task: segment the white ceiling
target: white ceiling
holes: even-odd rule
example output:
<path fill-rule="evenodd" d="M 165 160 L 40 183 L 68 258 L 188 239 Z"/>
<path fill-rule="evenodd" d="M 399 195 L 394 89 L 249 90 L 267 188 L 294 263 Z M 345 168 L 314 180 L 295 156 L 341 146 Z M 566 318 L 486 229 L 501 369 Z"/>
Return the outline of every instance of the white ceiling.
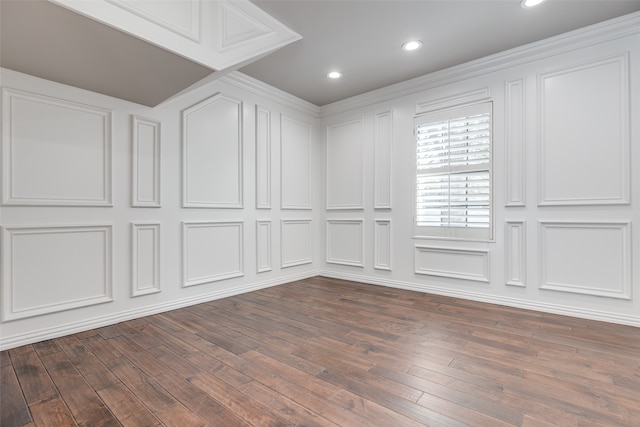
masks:
<path fill-rule="evenodd" d="M 417 0 L 413 1 L 393 0 L 386 1 L 366 0 L 355 1 L 341 0 L 251 0 L 255 4 L 302 36 L 302 40 L 289 45 L 241 69 L 244 73 L 315 104 L 321 106 L 372 90 L 589 25 L 640 10 L 640 1 L 628 0 L 549 0 L 536 8 L 524 9 L 520 7 L 520 0 Z M 420 39 L 424 44 L 421 50 L 413 52 L 403 52 L 400 47 L 407 39 Z M 334 69 L 343 72 L 343 78 L 337 81 L 326 79 L 326 73 Z"/>

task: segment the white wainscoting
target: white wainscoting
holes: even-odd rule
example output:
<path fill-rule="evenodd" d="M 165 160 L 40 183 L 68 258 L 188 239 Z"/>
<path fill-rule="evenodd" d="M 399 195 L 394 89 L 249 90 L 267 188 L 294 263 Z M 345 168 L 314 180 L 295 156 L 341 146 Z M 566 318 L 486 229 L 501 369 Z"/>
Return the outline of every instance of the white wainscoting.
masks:
<path fill-rule="evenodd" d="M 505 158 L 506 170 L 505 187 L 506 191 L 505 206 L 526 206 L 526 93 L 525 78 L 505 82 Z"/>
<path fill-rule="evenodd" d="M 364 175 L 364 119 L 362 118 L 344 123 L 340 123 L 327 126 L 326 149 L 326 169 L 327 209 L 364 209 L 363 195 L 364 191 L 363 185 Z"/>
<path fill-rule="evenodd" d="M 257 272 L 260 273 L 270 271 L 272 270 L 272 233 L 271 220 L 256 220 L 256 256 Z"/>
<path fill-rule="evenodd" d="M 420 274 L 482 282 L 490 282 L 490 252 L 486 250 L 456 249 L 447 247 L 427 246 L 421 246 L 415 245 L 415 273 Z"/>
<path fill-rule="evenodd" d="M 540 270 L 539 275 L 541 289 L 621 299 L 631 299 L 631 263 L 632 259 L 631 246 L 630 222 L 554 222 L 540 221 L 540 248 Z"/>
<path fill-rule="evenodd" d="M 155 120 L 144 118 L 133 114 L 132 119 L 132 207 L 161 207 L 161 123 Z"/>
<path fill-rule="evenodd" d="M 507 221 L 505 224 L 505 269 L 506 285 L 513 286 L 526 287 L 527 278 L 526 237 L 526 221 Z"/>
<path fill-rule="evenodd" d="M 52 313 L 112 301 L 112 225 L 70 225 L 68 226 L 11 226 L 2 228 L 2 261 L 3 269 L 2 292 L 2 321 L 6 321 Z"/>
<path fill-rule="evenodd" d="M 210 208 L 243 208 L 243 172 L 242 101 L 221 94 L 217 94 L 183 111 L 183 207 Z"/>
<path fill-rule="evenodd" d="M 187 287 L 243 276 L 244 253 L 243 248 L 243 221 L 216 222 L 183 222 L 183 287 Z"/>
<path fill-rule="evenodd" d="M 538 75 L 539 130 L 539 205 L 581 205 L 628 204 L 630 199 L 630 148 L 629 59 L 628 54 L 623 54 Z"/>
<path fill-rule="evenodd" d="M 256 105 L 255 114 L 255 127 L 256 137 L 255 146 L 256 158 L 256 209 L 271 209 L 272 190 L 271 183 L 271 111 Z"/>
<path fill-rule="evenodd" d="M 312 263 L 312 237 L 311 219 L 281 219 L 281 268 L 285 268 Z"/>
<path fill-rule="evenodd" d="M 280 174 L 281 184 L 281 209 L 301 209 L 310 210 L 312 206 L 310 197 L 311 191 L 311 144 L 312 132 L 311 125 L 294 120 L 282 114 L 281 119 L 281 144 L 280 148 L 281 156 Z"/>
<path fill-rule="evenodd" d="M 364 266 L 364 219 L 328 219 L 326 222 L 326 262 L 329 263 L 361 267 Z"/>
<path fill-rule="evenodd" d="M 111 206 L 111 111 L 101 108 L 46 96 L 6 88 L 2 90 L 3 106 L 3 123 L 3 202 L 7 205 L 63 206 Z"/>
<path fill-rule="evenodd" d="M 391 110 L 375 114 L 375 121 L 374 130 L 375 134 L 374 149 L 374 209 L 392 209 L 392 174 L 393 132 L 393 114 Z"/>
<path fill-rule="evenodd" d="M 131 296 L 133 297 L 157 293 L 161 291 L 160 286 L 161 270 L 160 272 L 160 250 L 161 246 L 160 231 L 160 223 L 154 222 L 147 222 L 145 223 L 131 223 L 131 255 L 132 259 L 131 268 Z"/>
<path fill-rule="evenodd" d="M 374 268 L 380 270 L 392 270 L 392 240 L 393 240 L 391 223 L 391 219 L 378 219 L 374 221 Z"/>

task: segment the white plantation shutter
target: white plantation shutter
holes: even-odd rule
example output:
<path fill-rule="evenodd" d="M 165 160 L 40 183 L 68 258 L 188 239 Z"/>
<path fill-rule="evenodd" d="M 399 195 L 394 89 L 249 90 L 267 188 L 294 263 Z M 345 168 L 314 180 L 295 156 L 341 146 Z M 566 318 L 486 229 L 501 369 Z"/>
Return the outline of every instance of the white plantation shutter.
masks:
<path fill-rule="evenodd" d="M 416 172 L 415 229 L 417 235 L 428 236 L 479 239 L 492 239 L 492 214 L 491 174 L 492 170 L 491 145 L 492 104 L 489 102 L 432 113 L 416 118 Z"/>

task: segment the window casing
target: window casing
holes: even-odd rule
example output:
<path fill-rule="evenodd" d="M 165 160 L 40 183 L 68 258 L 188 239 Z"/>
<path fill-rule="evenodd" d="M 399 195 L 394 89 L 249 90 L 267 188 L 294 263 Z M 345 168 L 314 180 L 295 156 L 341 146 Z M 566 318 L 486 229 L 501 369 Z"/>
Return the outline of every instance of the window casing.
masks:
<path fill-rule="evenodd" d="M 493 240 L 492 179 L 492 102 L 486 102 L 425 114 L 415 118 L 416 152 L 416 167 L 414 223 L 414 234 L 418 237 L 433 237 L 472 240 Z"/>

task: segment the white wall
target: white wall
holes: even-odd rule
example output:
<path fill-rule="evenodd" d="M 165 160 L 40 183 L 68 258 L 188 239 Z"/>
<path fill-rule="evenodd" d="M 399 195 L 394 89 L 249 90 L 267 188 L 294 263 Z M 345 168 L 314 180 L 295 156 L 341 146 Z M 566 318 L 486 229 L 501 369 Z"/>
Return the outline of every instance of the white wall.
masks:
<path fill-rule="evenodd" d="M 637 119 L 640 108 L 640 18 L 637 14 L 534 44 L 323 107 L 322 137 L 325 142 L 322 171 L 325 197 L 323 221 L 325 260 L 321 273 L 328 276 L 564 314 L 640 326 L 640 259 L 636 252 L 640 245 L 640 185 L 640 123 Z M 414 238 L 412 232 L 413 200 L 415 183 L 413 118 L 420 113 L 485 100 L 493 101 L 493 140 L 494 242 L 481 242 Z"/>
<path fill-rule="evenodd" d="M 320 230 L 319 190 L 319 109 L 240 74 L 228 76 L 169 101 L 153 109 L 2 69 L 2 205 L 0 209 L 2 270 L 0 344 L 3 349 L 315 275 L 318 271 Z"/>

